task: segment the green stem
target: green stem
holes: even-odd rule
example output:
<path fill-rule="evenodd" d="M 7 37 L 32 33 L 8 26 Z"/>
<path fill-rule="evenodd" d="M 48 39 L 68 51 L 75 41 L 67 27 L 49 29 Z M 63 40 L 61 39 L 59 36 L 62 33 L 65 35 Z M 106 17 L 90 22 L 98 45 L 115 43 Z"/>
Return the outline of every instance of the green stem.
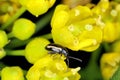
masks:
<path fill-rule="evenodd" d="M 2 62 L 0 60 L 0 76 L 1 78 L 1 71 L 6 65 Z M 0 79 L 0 80 L 1 80 L 2 79 Z"/>
<path fill-rule="evenodd" d="M 4 63 L 0 61 L 0 70 L 1 72 L 2 68 L 6 66 Z"/>
<path fill-rule="evenodd" d="M 25 45 L 34 38 L 31 38 L 27 40 L 24 40 L 24 41 L 14 38 L 16 39 L 11 40 L 9 44 L 6 46 L 4 47 L 7 48 L 12 49 L 18 47 L 24 46 Z M 47 33 L 49 34 L 42 35 L 37 37 L 42 37 L 48 39 L 52 39 L 52 37 L 51 33 Z"/>
<path fill-rule="evenodd" d="M 42 35 L 38 37 L 42 37 L 48 39 L 52 39 L 52 37 L 51 33 L 47 33 L 49 34 Z"/>
<path fill-rule="evenodd" d="M 52 10 L 45 14 L 45 16 L 44 16 L 39 20 L 36 22 L 36 27 L 37 25 L 36 29 L 36 33 L 41 30 L 41 29 L 47 25 L 48 25 L 48 24 L 50 21 L 54 11 L 54 9 L 52 9 Z"/>
<path fill-rule="evenodd" d="M 103 80 L 101 79 L 102 77 L 100 71 L 100 69 L 98 65 L 98 61 L 97 63 L 98 59 L 99 56 L 101 51 L 101 47 L 99 48 L 95 51 L 93 52 L 87 67 L 79 73 L 81 74 L 81 75 L 83 79 L 80 80 Z M 94 76 L 94 74 L 95 74 L 95 75 Z"/>
<path fill-rule="evenodd" d="M 14 36 L 12 32 L 7 34 L 8 38 L 13 38 Z"/>
<path fill-rule="evenodd" d="M 27 43 L 33 39 L 32 37 L 31 39 L 30 39 L 23 41 L 16 39 L 15 41 L 13 40 L 8 44 L 10 45 L 6 47 L 10 49 L 11 47 L 11 49 L 17 47 L 23 46 L 27 44 Z M 17 56 L 24 56 L 24 50 L 13 50 L 15 51 L 9 50 L 5 50 L 7 54 L 7 55 L 11 55 L 14 56 L 12 55 Z M 51 39 L 52 38 L 51 33 L 47 33 L 49 34 L 42 35 L 38 37 L 42 37 L 47 39 Z M 12 42 L 13 41 L 15 42 Z"/>
<path fill-rule="evenodd" d="M 104 42 L 103 45 L 103 46 L 105 50 L 105 52 L 110 52 L 110 47 L 109 43 Z"/>
<path fill-rule="evenodd" d="M 12 56 L 24 56 L 24 50 L 5 50 L 7 55 Z"/>
<path fill-rule="evenodd" d="M 11 25 L 15 20 L 23 14 L 26 10 L 24 7 L 22 7 L 15 13 L 16 14 L 12 16 L 6 23 L 1 26 L 1 29 L 5 29 Z"/>

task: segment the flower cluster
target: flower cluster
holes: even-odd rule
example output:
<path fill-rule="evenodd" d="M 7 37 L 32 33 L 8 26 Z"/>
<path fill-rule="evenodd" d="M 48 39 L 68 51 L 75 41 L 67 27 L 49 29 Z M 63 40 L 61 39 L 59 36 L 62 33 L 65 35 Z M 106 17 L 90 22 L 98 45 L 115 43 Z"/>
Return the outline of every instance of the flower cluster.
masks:
<path fill-rule="evenodd" d="M 97 25 L 96 20 L 98 18 L 92 17 L 92 12 L 89 7 L 83 6 L 78 6 L 70 10 L 68 6 L 66 5 L 58 5 L 55 10 L 54 14 L 52 18 L 51 24 L 52 28 L 52 33 L 54 42 L 62 45 L 72 50 L 77 51 L 79 50 L 92 51 L 98 48 L 100 44 L 102 41 L 102 32 L 101 28 Z"/>
<path fill-rule="evenodd" d="M 107 52 L 102 55 L 101 60 L 100 62 L 102 75 L 105 80 L 109 80 L 113 75 L 115 73 L 119 66 L 120 57 L 119 53 L 120 53 L 119 47 L 120 48 L 119 42 L 120 36 L 120 8 L 119 10 L 120 5 L 117 1 L 101 0 L 99 1 L 97 5 L 89 4 L 87 6 L 83 6 L 79 5 L 71 9 L 69 6 L 61 4 L 57 6 L 53 15 L 51 23 L 52 29 L 52 33 L 53 39 L 55 43 L 60 44 L 72 50 L 76 51 L 80 50 L 89 51 L 93 51 L 97 49 L 101 44 L 102 43 L 112 43 L 111 48 L 111 52 Z"/>
<path fill-rule="evenodd" d="M 113 43 L 112 44 L 110 47 L 111 47 L 111 51 L 103 54 L 101 58 L 101 62 L 100 60 L 101 64 L 100 62 L 101 66 L 100 65 L 101 68 L 102 75 L 104 79 L 105 80 L 110 80 L 114 74 L 117 70 L 119 66 L 120 60 L 120 48 L 119 50 L 120 46 L 120 40 L 116 41 Z"/>
<path fill-rule="evenodd" d="M 93 51 L 97 49 L 103 41 L 104 42 L 112 42 L 119 38 L 120 34 L 119 19 L 119 10 L 118 7 L 120 6 L 116 4 L 118 3 L 109 2 L 109 0 L 101 0 L 96 6 L 91 9 L 91 7 L 84 6 L 80 6 L 80 5 L 75 7 L 71 9 L 66 5 L 58 5 L 55 10 L 54 15 L 53 15 L 51 23 L 52 29 L 53 40 L 57 43 L 63 45 L 68 48 L 72 50 L 78 51 L 79 50 L 89 51 Z M 59 32 L 58 30 L 59 28 Z M 61 38 L 62 36 L 62 40 Z"/>
<path fill-rule="evenodd" d="M 19 5 L 18 0 L 8 0 L 10 1 L 4 0 L 6 1 L 2 0 L 4 1 L 0 0 L 0 24 L 1 24 L 5 23 L 9 18 L 10 20 L 10 17 L 14 15 L 18 10 L 20 7 L 20 3 Z"/>
<path fill-rule="evenodd" d="M 119 20 L 120 16 L 119 18 L 120 13 L 120 9 L 119 8 L 120 4 L 118 2 L 112 1 L 107 4 L 109 4 L 106 10 L 102 15 L 103 18 L 102 19 L 103 22 L 105 23 L 103 27 L 103 41 L 106 42 L 111 43 L 109 52 L 104 53 L 101 58 L 100 65 L 101 63 L 101 72 L 104 79 L 105 80 L 110 80 L 115 72 L 116 72 L 119 66 L 120 58 L 120 54 L 119 56 L 120 52 L 119 50 L 120 46 L 119 42 L 120 40 L 120 29 L 119 24 L 120 26 Z"/>
<path fill-rule="evenodd" d="M 63 56 L 62 58 L 61 55 L 46 55 L 46 56 L 40 59 L 36 62 L 35 63 L 29 70 L 26 76 L 27 78 L 27 80 L 71 80 L 75 79 L 73 80 L 78 80 L 80 79 L 80 75 L 77 73 L 80 69 L 79 67 L 77 68 L 68 68 L 68 67 L 64 61 L 65 57 Z"/>
<path fill-rule="evenodd" d="M 36 38 L 30 41 L 27 45 L 25 49 L 25 56 L 28 61 L 33 64 L 34 64 L 28 71 L 27 76 L 26 74 L 27 80 L 52 80 L 52 79 L 59 80 L 64 80 L 66 79 L 73 80 L 71 79 L 78 80 L 80 79 L 80 74 L 79 76 L 78 71 L 81 69 L 79 68 L 69 68 L 67 64 L 65 62 L 66 57 L 64 55 L 60 56 L 62 55 L 55 53 L 57 54 L 48 54 L 48 52 L 45 48 L 46 45 L 50 43 L 47 39 L 41 38 L 37 37 L 39 38 Z"/>

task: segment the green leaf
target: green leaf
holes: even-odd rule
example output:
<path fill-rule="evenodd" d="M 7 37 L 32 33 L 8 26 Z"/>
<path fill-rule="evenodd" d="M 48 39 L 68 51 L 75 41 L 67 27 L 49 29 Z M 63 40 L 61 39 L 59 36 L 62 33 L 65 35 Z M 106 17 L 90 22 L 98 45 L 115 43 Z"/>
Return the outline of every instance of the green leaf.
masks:
<path fill-rule="evenodd" d="M 120 65 L 117 71 L 116 71 L 110 80 L 120 80 Z"/>

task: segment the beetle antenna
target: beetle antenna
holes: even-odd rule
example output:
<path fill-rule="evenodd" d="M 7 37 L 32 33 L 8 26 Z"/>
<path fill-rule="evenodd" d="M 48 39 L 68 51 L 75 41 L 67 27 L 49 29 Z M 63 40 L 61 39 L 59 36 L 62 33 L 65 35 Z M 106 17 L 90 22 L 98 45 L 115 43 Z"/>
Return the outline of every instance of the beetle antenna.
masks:
<path fill-rule="evenodd" d="M 82 60 L 81 59 L 70 56 L 67 57 L 75 60 L 76 60 L 80 62 L 82 62 Z"/>
<path fill-rule="evenodd" d="M 66 58 L 67 64 L 69 67 L 69 58 L 68 57 Z"/>

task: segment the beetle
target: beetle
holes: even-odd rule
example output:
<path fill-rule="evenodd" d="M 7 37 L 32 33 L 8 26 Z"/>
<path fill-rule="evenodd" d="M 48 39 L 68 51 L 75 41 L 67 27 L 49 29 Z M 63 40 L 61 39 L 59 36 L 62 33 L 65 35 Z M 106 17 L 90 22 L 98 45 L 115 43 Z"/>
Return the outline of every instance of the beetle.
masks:
<path fill-rule="evenodd" d="M 77 60 L 81 62 L 82 62 L 82 60 L 71 56 L 69 56 L 69 54 L 68 50 L 64 47 L 58 44 L 52 43 L 48 44 L 45 48 L 45 49 L 51 52 L 48 53 L 53 54 L 57 54 L 55 53 L 62 54 L 66 57 L 67 63 L 68 67 L 69 65 L 69 58 Z"/>

